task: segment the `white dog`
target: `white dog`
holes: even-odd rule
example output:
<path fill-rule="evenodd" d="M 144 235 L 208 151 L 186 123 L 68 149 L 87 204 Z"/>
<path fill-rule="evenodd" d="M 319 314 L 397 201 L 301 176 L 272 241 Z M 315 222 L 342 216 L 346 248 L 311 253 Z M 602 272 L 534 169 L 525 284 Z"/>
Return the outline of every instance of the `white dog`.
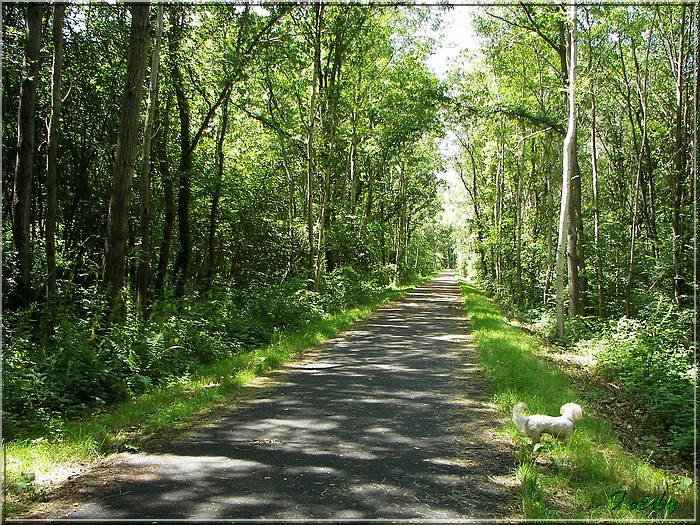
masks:
<path fill-rule="evenodd" d="M 560 409 L 561 416 L 557 417 L 535 414 L 537 415 L 524 416 L 520 413 L 527 406 L 523 403 L 517 403 L 513 409 L 512 416 L 513 423 L 520 432 L 531 438 L 534 444 L 539 442 L 542 433 L 547 433 L 552 435 L 557 438 L 566 439 L 573 433 L 574 427 L 574 422 L 580 420 L 583 415 L 583 410 L 577 403 L 566 403 Z"/>

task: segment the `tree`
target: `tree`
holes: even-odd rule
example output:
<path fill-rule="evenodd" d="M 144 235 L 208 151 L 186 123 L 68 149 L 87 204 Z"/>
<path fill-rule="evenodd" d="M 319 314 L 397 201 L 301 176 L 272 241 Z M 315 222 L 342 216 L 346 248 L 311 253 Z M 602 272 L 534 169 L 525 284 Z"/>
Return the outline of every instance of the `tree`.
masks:
<path fill-rule="evenodd" d="M 31 231 L 32 180 L 34 168 L 35 144 L 35 120 L 36 94 L 40 71 L 41 25 L 43 8 L 42 4 L 28 4 L 27 9 L 27 35 L 25 43 L 25 63 L 26 71 L 21 82 L 18 127 L 18 138 L 17 157 L 14 180 L 13 211 L 13 240 L 19 263 L 19 271 L 16 290 L 18 304 L 24 304 L 32 300 L 33 292 L 31 282 Z"/>
<path fill-rule="evenodd" d="M 321 70 L 321 36 L 324 6 L 319 1 L 314 8 L 314 30 L 312 39 L 313 45 L 313 70 L 309 107 L 306 142 L 307 146 L 307 167 L 306 196 L 308 239 L 308 265 L 307 278 L 309 290 L 318 290 L 318 274 L 316 270 L 315 228 L 314 209 L 314 180 L 316 176 L 314 137 L 315 124 L 318 108 L 318 95 Z"/>
<path fill-rule="evenodd" d="M 559 225 L 556 268 L 557 334 L 560 338 L 564 336 L 564 311 L 563 280 L 563 267 L 565 243 L 565 233 L 569 216 L 569 197 L 571 189 L 571 181 L 576 175 L 576 105 L 575 101 L 576 71 L 576 5 L 573 1 L 569 7 L 569 20 L 570 24 L 567 36 L 568 97 L 569 113 L 567 131 L 564 143 L 563 154 L 563 167 L 562 190 Z M 569 250 L 572 250 L 571 243 L 573 239 L 569 238 Z"/>
<path fill-rule="evenodd" d="M 46 224 L 46 249 L 47 271 L 47 294 L 51 301 L 55 301 L 56 291 L 56 244 L 55 235 L 58 206 L 57 197 L 57 178 L 56 180 L 59 123 L 61 114 L 62 92 L 63 36 L 63 23 L 65 11 L 65 3 L 57 2 L 54 6 L 53 31 L 53 59 L 51 83 L 51 94 L 52 98 L 48 140 L 47 171 L 46 177 L 47 199 Z"/>
<path fill-rule="evenodd" d="M 126 76 L 123 92 L 122 105 L 114 166 L 112 174 L 112 186 L 109 203 L 102 282 L 103 289 L 107 292 L 112 313 L 117 313 L 126 265 L 126 254 L 132 178 L 134 167 L 142 91 L 145 71 L 149 23 L 149 4 L 131 4 L 130 9 L 132 17 Z"/>
<path fill-rule="evenodd" d="M 139 190 L 140 200 L 140 215 L 141 247 L 137 281 L 137 299 L 143 309 L 147 309 L 150 275 L 151 244 L 150 237 L 150 196 L 151 144 L 158 89 L 160 57 L 160 51 L 163 29 L 163 4 L 159 3 L 157 10 L 157 17 L 156 21 L 157 27 L 152 54 L 146 118 L 144 128 Z"/>

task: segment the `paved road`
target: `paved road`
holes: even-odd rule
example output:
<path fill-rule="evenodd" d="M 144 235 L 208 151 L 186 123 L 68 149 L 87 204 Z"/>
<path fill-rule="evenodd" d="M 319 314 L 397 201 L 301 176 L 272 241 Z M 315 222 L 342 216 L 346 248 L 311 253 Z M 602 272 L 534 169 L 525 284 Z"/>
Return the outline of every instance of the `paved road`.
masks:
<path fill-rule="evenodd" d="M 513 515 L 516 500 L 505 479 L 514 465 L 505 444 L 493 433 L 498 424 L 494 410 L 488 404 L 484 386 L 474 366 L 475 358 L 466 330 L 457 280 L 445 271 L 398 302 L 392 302 L 327 345 L 315 359 L 294 363 L 262 397 L 244 404 L 180 442 L 169 445 L 158 453 L 123 454 L 114 468 L 114 480 L 90 498 L 61 515 L 64 519 L 339 519 L 432 519 L 499 518 Z"/>

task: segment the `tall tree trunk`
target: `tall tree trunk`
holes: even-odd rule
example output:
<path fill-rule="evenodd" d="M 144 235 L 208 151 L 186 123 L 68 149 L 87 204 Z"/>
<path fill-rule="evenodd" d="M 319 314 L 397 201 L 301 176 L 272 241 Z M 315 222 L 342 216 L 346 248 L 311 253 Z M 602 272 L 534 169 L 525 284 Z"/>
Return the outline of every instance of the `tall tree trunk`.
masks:
<path fill-rule="evenodd" d="M 343 32 L 346 25 L 336 20 L 332 42 L 333 57 L 330 70 L 323 77 L 325 81 L 323 89 L 325 96 L 323 107 L 322 124 L 323 135 L 326 140 L 324 145 L 326 162 L 323 181 L 323 196 L 320 214 L 318 244 L 315 273 L 315 280 L 319 280 L 324 264 L 327 271 L 334 266 L 334 260 L 326 241 L 331 222 L 332 191 L 333 187 L 332 178 L 334 165 L 337 155 L 337 143 L 338 111 L 340 95 L 340 76 L 343 62 L 345 47 Z"/>
<path fill-rule="evenodd" d="M 356 156 L 358 144 L 357 128 L 358 124 L 358 119 L 356 106 L 354 104 L 351 114 L 351 130 L 352 128 L 349 150 L 349 176 L 350 180 L 349 197 L 349 207 L 351 216 L 356 216 L 356 206 L 358 190 L 358 175 L 356 167 Z"/>
<path fill-rule="evenodd" d="M 630 229 L 630 243 L 629 264 L 628 277 L 626 287 L 626 317 L 632 317 L 631 304 L 631 291 L 633 287 L 634 272 L 634 268 L 636 260 L 636 235 L 638 220 L 639 196 L 641 181 L 641 169 L 638 168 L 632 198 L 633 204 L 632 221 Z"/>
<path fill-rule="evenodd" d="M 56 293 L 56 249 L 55 234 L 57 215 L 57 177 L 56 172 L 57 168 L 58 134 L 62 100 L 61 94 L 63 51 L 63 22 L 65 10 L 65 3 L 57 2 L 54 6 L 53 33 L 53 42 L 54 48 L 51 85 L 52 97 L 51 115 L 49 129 L 46 183 L 47 191 L 46 234 L 47 284 L 47 296 L 50 303 L 54 304 Z"/>
<path fill-rule="evenodd" d="M 279 104 L 274 92 L 273 84 L 269 76 L 266 73 L 266 86 L 268 90 L 268 110 L 273 127 L 277 134 L 282 160 L 283 167 L 287 181 L 288 193 L 287 200 L 288 240 L 288 247 L 287 268 L 285 273 L 285 277 L 293 275 L 294 251 L 295 246 L 294 237 L 294 215 L 295 205 L 294 196 L 295 192 L 294 179 L 289 166 L 290 166 L 285 137 L 280 124 L 280 119 L 276 117 L 276 113 L 280 114 Z"/>
<path fill-rule="evenodd" d="M 646 93 L 647 77 L 641 78 L 633 39 L 631 47 L 634 60 L 638 86 L 643 85 L 644 89 L 637 88 L 642 112 L 642 120 L 639 124 L 641 129 L 642 135 L 641 143 L 638 153 L 637 165 L 635 182 L 632 200 L 633 205 L 632 220 L 630 235 L 630 246 L 628 280 L 626 286 L 626 316 L 631 318 L 632 314 L 631 294 L 634 282 L 634 274 L 636 259 L 636 247 L 637 229 L 639 221 L 639 193 L 643 190 L 642 185 L 644 169 L 644 161 L 649 149 L 647 135 L 647 112 Z"/>
<path fill-rule="evenodd" d="M 196 133 L 192 138 L 190 134 L 191 122 L 189 100 L 185 91 L 179 57 L 178 57 L 180 41 L 183 37 L 185 20 L 180 12 L 179 17 L 173 25 L 172 34 L 169 44 L 172 63 L 171 73 L 179 112 L 180 128 L 180 161 L 178 169 L 178 204 L 177 211 L 180 248 L 175 264 L 175 298 L 183 298 L 185 285 L 188 278 L 192 247 L 191 239 L 189 210 L 191 195 L 191 175 L 193 155 L 201 139 L 220 106 L 225 102 L 229 100 L 235 78 L 235 73 L 228 78 L 214 104 L 210 105 L 209 109 Z M 262 36 L 261 32 L 258 37 Z"/>
<path fill-rule="evenodd" d="M 149 23 L 149 4 L 130 4 L 132 17 L 131 30 L 127 60 L 127 72 L 125 82 L 115 160 L 112 176 L 112 186 L 109 205 L 102 284 L 108 295 L 112 314 L 116 312 L 125 271 L 131 189 L 137 139 L 140 108 L 145 72 Z"/>
<path fill-rule="evenodd" d="M 318 283 L 315 273 L 314 213 L 314 180 L 315 176 L 314 147 L 314 137 L 315 121 L 317 113 L 317 105 L 318 87 L 321 70 L 321 35 L 323 8 L 323 4 L 319 2 L 315 6 L 315 25 L 313 41 L 314 45 L 312 84 L 309 106 L 309 118 L 307 126 L 307 194 L 306 199 L 307 211 L 308 245 L 308 269 L 307 276 L 309 289 L 318 290 Z"/>
<path fill-rule="evenodd" d="M 191 243 L 189 222 L 190 182 L 190 174 L 192 163 L 192 151 L 190 143 L 190 118 L 189 100 L 185 93 L 180 65 L 179 51 L 180 41 L 183 37 L 183 27 L 184 21 L 181 16 L 174 22 L 170 46 L 172 65 L 172 79 L 175 92 L 180 124 L 180 161 L 178 167 L 178 196 L 177 211 L 179 242 L 179 250 L 174 269 L 175 277 L 175 295 L 179 300 L 184 294 L 184 288 L 188 275 L 189 263 L 191 255 Z"/>
<path fill-rule="evenodd" d="M 209 230 L 207 278 L 211 279 L 214 274 L 216 260 L 215 247 L 218 211 L 225 161 L 224 146 L 228 125 L 228 101 L 223 104 L 222 113 L 222 119 L 220 127 L 220 131 L 216 147 L 216 177 L 210 212 Z"/>
<path fill-rule="evenodd" d="M 398 205 L 398 213 L 395 244 L 395 262 L 400 276 L 404 267 L 404 259 L 405 255 L 404 248 L 404 234 L 406 229 L 407 199 L 405 185 L 405 168 L 399 157 L 398 163 L 399 179 L 399 183 L 397 195 Z"/>
<path fill-rule="evenodd" d="M 573 152 L 573 170 L 571 174 L 569 194 L 569 216 L 567 224 L 567 255 L 569 286 L 569 315 L 573 317 L 584 313 L 584 277 L 581 204 L 581 173 L 577 161 L 577 153 Z M 574 137 L 572 141 L 575 149 L 577 142 L 577 131 L 574 129 Z"/>
<path fill-rule="evenodd" d="M 569 306 L 569 315 L 573 316 L 583 314 L 585 281 L 583 247 L 581 204 L 581 174 L 578 165 L 576 142 L 576 129 L 574 125 L 571 141 L 573 148 L 570 153 L 571 170 L 569 174 L 567 233 L 567 255 Z M 576 49 L 575 0 L 569 7 L 568 22 L 561 20 L 559 27 L 559 46 L 554 46 L 559 56 L 563 82 L 565 86 L 569 85 L 564 97 L 568 106 L 574 103 L 571 99 L 575 93 L 570 89 L 571 77 L 571 68 L 575 68 Z"/>
<path fill-rule="evenodd" d="M 681 296 L 685 294 L 685 280 L 682 275 L 682 261 L 684 249 L 684 226 L 682 216 L 682 208 L 684 200 L 684 185 L 686 174 L 686 141 L 684 107 L 684 90 L 685 36 L 686 6 L 682 4 L 681 11 L 681 18 L 679 32 L 678 55 L 676 67 L 676 106 L 674 138 L 674 147 L 675 151 L 674 160 L 674 175 L 672 223 L 673 237 L 674 289 L 674 295 L 677 303 L 680 303 Z"/>
<path fill-rule="evenodd" d="M 505 147 L 504 140 L 499 135 L 499 140 L 497 165 L 495 177 L 495 186 L 496 192 L 493 209 L 493 221 L 496 241 L 491 243 L 495 250 L 493 259 L 494 263 L 495 280 L 499 288 L 502 284 L 502 259 L 501 236 L 503 193 L 502 173 L 504 165 Z M 498 130 L 500 135 L 502 131 Z"/>
<path fill-rule="evenodd" d="M 159 3 L 157 11 L 157 27 L 151 62 L 146 120 L 144 126 L 143 147 L 141 163 L 140 196 L 140 220 L 141 248 L 137 281 L 137 299 L 143 311 L 147 310 L 149 299 L 148 294 L 149 290 L 151 250 L 150 233 L 150 171 L 151 143 L 153 131 L 153 124 L 157 100 L 160 57 L 160 51 L 163 29 L 163 4 Z"/>
<path fill-rule="evenodd" d="M 523 181 L 525 177 L 525 166 L 524 168 L 526 140 L 522 139 L 522 148 L 518 160 L 518 170 L 515 191 L 515 246 L 516 280 L 516 291 L 518 304 L 522 303 L 523 297 L 522 264 L 522 216 L 523 212 L 522 207 L 524 199 L 522 195 L 523 191 Z"/>
<path fill-rule="evenodd" d="M 573 142 L 573 162 L 574 171 L 571 178 L 571 185 L 569 197 L 569 218 L 568 233 L 569 293 L 570 298 L 569 311 L 571 316 L 584 315 L 586 307 L 587 280 L 585 268 L 582 204 L 582 175 L 578 161 L 577 132 L 575 128 Z M 576 39 L 575 19 L 566 39 L 570 42 Z M 575 66 L 576 42 L 568 44 L 573 48 L 573 62 L 569 61 Z M 575 91 L 568 95 L 574 96 Z"/>
<path fill-rule="evenodd" d="M 604 314 L 603 280 L 601 251 L 600 238 L 600 218 L 599 195 L 598 173 L 596 129 L 596 102 L 595 93 L 591 93 L 591 158 L 592 172 L 593 194 L 594 218 L 594 244 L 596 263 L 596 274 L 598 298 L 598 316 L 602 318 Z"/>
<path fill-rule="evenodd" d="M 563 158 L 562 192 L 559 225 L 559 233 L 556 260 L 556 272 L 557 334 L 560 338 L 564 336 L 564 309 L 563 282 L 564 252 L 566 241 L 567 222 L 570 216 L 569 209 L 569 198 L 571 187 L 571 181 L 576 171 L 576 109 L 575 105 L 576 55 L 576 34 L 575 30 L 576 18 L 576 5 L 573 1 L 569 7 L 570 26 L 567 49 L 568 59 L 568 107 L 569 111 L 567 133 L 564 141 Z"/>
<path fill-rule="evenodd" d="M 697 44 L 700 42 L 700 4 L 696 3 L 694 12 L 695 26 L 695 59 L 694 63 L 695 67 L 694 74 L 695 81 L 693 85 L 693 117 L 692 148 L 693 206 L 694 211 L 693 216 L 693 234 L 697 244 L 698 236 L 698 222 L 700 218 L 697 213 L 700 211 L 700 197 L 698 194 L 698 178 L 700 174 L 698 159 L 698 155 L 700 152 L 700 122 L 698 115 L 700 108 L 700 45 Z M 694 332 L 694 341 L 698 342 L 698 327 L 700 324 L 700 311 L 698 308 L 698 291 L 700 288 L 700 270 L 697 259 L 697 252 L 693 271 L 694 275 L 694 293 L 693 304 L 695 313 Z"/>
<path fill-rule="evenodd" d="M 650 145 L 647 135 L 648 105 L 649 70 L 650 64 L 649 59 L 652 43 L 655 39 L 652 32 L 658 11 L 655 10 L 650 32 L 646 37 L 647 45 L 644 60 L 644 71 L 642 72 L 637 56 L 635 40 L 631 38 L 631 50 L 635 68 L 637 93 L 642 111 L 641 120 L 638 112 L 636 112 L 637 123 L 642 132 L 642 140 L 638 157 L 638 167 L 640 174 L 640 194 L 642 201 L 641 206 L 648 237 L 651 242 L 652 254 L 657 261 L 659 257 L 659 249 L 658 236 L 656 231 L 654 177 L 654 162 Z"/>
<path fill-rule="evenodd" d="M 466 190 L 470 195 L 471 200 L 477 239 L 477 252 L 479 256 L 479 260 L 481 265 L 481 271 L 486 271 L 486 262 L 483 241 L 484 237 L 482 221 L 479 209 L 479 197 L 477 176 L 478 170 L 472 149 L 466 141 L 461 143 L 462 147 L 467 153 L 470 159 L 472 176 L 471 181 L 471 186 L 467 182 L 462 169 L 458 167 L 458 172 Z"/>
<path fill-rule="evenodd" d="M 36 87 L 38 82 L 40 69 L 41 28 L 43 5 L 31 3 L 27 7 L 27 24 L 28 30 L 25 45 L 25 62 L 26 72 L 20 87 L 20 100 L 18 124 L 18 139 L 17 158 L 14 177 L 13 200 L 13 241 L 15 250 L 18 254 L 19 272 L 17 279 L 17 303 L 21 305 L 31 300 L 33 293 L 31 285 L 31 218 L 32 180 L 34 168 Z"/>
<path fill-rule="evenodd" d="M 170 167 L 167 154 L 167 144 L 169 140 L 171 100 L 169 95 L 165 107 L 165 114 L 160 117 L 161 125 L 160 133 L 156 136 L 157 140 L 156 152 L 159 163 L 159 170 L 162 180 L 164 195 L 164 220 L 163 233 L 159 253 L 158 266 L 153 289 L 158 296 L 162 295 L 169 262 L 175 221 L 175 209 L 173 184 L 170 173 Z"/>
<path fill-rule="evenodd" d="M 547 203 L 547 267 L 543 292 L 543 303 L 547 304 L 550 298 L 550 294 L 552 277 L 554 273 L 555 261 L 553 246 L 554 224 L 554 203 L 553 178 L 550 146 L 550 140 L 545 138 L 544 142 L 544 146 L 546 166 L 546 180 L 545 187 Z"/>

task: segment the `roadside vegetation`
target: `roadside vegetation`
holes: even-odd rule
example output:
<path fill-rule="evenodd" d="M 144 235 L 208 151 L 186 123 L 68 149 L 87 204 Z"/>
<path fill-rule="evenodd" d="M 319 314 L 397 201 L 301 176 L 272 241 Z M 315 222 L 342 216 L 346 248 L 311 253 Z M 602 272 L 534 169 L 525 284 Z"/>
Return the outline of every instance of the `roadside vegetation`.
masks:
<path fill-rule="evenodd" d="M 692 117 L 698 105 L 696 46 L 700 6 L 683 1 L 641 5 L 528 3 L 466 7 L 480 46 L 460 53 L 444 82 L 426 65 L 438 42 L 423 31 L 456 6 L 209 3 L 2 3 L 3 156 L 2 217 L 2 430 L 7 462 L 5 494 L 33 494 L 52 465 L 139 446 L 137 436 L 167 427 L 286 359 L 286 341 L 311 344 L 361 305 L 383 300 L 386 287 L 445 266 L 457 268 L 542 337 L 593 365 L 574 373 L 589 411 L 571 442 L 538 448 L 536 456 L 523 456 L 520 477 L 527 516 L 621 517 L 624 505 L 612 510 L 610 493 L 619 488 L 640 495 L 673 494 L 680 502 L 672 517 L 688 513 L 688 477 L 674 477 L 655 468 L 665 460 L 689 471 L 694 451 L 693 397 L 697 371 L 693 335 L 695 172 L 698 132 Z M 542 360 L 542 343 L 504 323 L 501 313 L 473 289 L 464 288 L 496 401 L 504 410 L 522 400 L 534 411 L 553 413 L 576 392 L 566 374 Z M 437 176 L 449 161 L 460 181 L 447 190 Z M 449 129 L 456 151 L 447 159 L 439 143 Z M 615 433 L 641 458 L 638 462 L 618 446 Z"/>
<path fill-rule="evenodd" d="M 559 414 L 559 407 L 566 402 L 577 402 L 583 406 L 585 416 L 577 425 L 573 436 L 565 442 L 545 438 L 540 445 L 533 447 L 529 438 L 520 435 L 511 423 L 503 427 L 503 432 L 513 442 L 517 465 L 514 475 L 518 481 L 524 517 L 528 519 L 640 519 L 691 518 L 694 514 L 694 484 L 689 474 L 665 470 L 665 460 L 654 461 L 637 450 L 632 452 L 621 445 L 617 434 L 612 428 L 604 405 L 587 396 L 579 384 L 557 365 L 545 359 L 548 343 L 534 334 L 529 334 L 510 322 L 500 308 L 478 289 L 463 282 L 462 289 L 469 326 L 480 353 L 481 365 L 492 390 L 492 400 L 509 421 L 512 408 L 517 402 L 526 402 L 529 413 Z"/>
<path fill-rule="evenodd" d="M 487 6 L 472 12 L 472 24 L 481 44 L 479 53 L 464 53 L 453 69 L 448 117 L 460 144 L 451 161 L 461 183 L 453 187 L 451 208 L 460 214 L 453 222 L 459 271 L 509 312 L 512 325 L 520 325 L 541 339 L 530 337 L 503 322 L 502 314 L 481 303 L 482 312 L 471 312 L 498 403 L 506 411 L 517 401 L 525 401 L 533 412 L 558 414 L 560 405 L 574 398 L 588 409 L 580 430 L 569 444 L 539 448 L 536 461 L 524 458 L 521 476 L 526 516 L 594 517 L 664 517 L 662 512 L 610 508 L 612 491 L 626 488 L 628 498 L 674 494 L 681 503 L 671 517 L 690 512 L 692 505 L 682 501 L 690 479 L 651 473 L 658 467 L 685 473 L 694 471 L 696 358 L 694 291 L 697 287 L 694 258 L 696 196 L 692 185 L 697 164 L 697 128 L 691 118 L 698 101 L 697 64 L 692 58 L 699 17 L 697 2 L 635 5 L 594 5 L 557 3 Z M 615 452 L 618 443 L 645 461 L 632 462 Z M 608 427 L 594 427 L 603 419 Z"/>

